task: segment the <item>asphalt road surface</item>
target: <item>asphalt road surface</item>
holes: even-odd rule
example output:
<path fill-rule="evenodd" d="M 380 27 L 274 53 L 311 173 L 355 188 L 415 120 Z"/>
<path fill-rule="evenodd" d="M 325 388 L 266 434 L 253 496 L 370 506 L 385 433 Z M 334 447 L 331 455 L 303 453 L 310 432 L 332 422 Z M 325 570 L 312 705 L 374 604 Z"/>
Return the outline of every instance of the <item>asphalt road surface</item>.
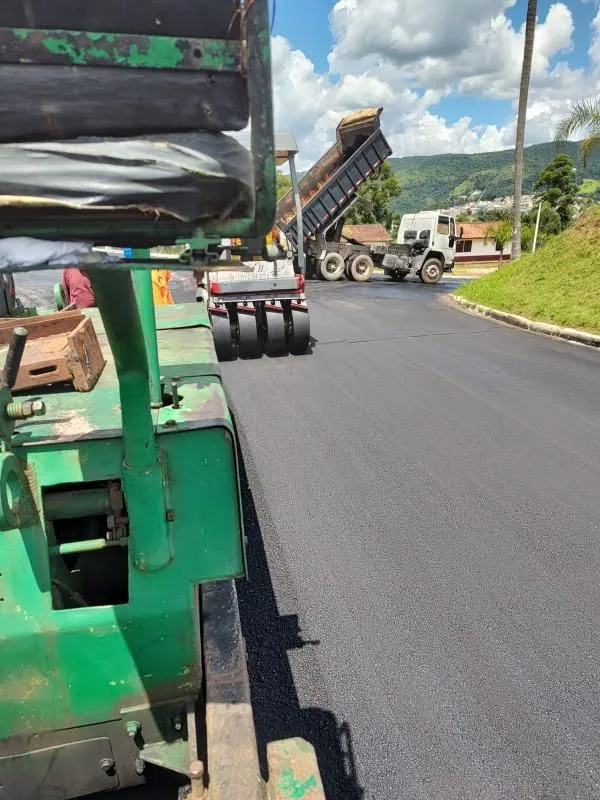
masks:
<path fill-rule="evenodd" d="M 600 797 L 600 591 L 600 354 L 519 331 L 461 313 L 440 301 L 452 282 L 438 287 L 385 283 L 312 285 L 308 288 L 315 345 L 311 355 L 224 364 L 225 384 L 236 413 L 246 465 L 250 582 L 241 592 L 259 732 L 264 739 L 301 734 L 316 745 L 329 800 L 569 799 Z"/>
<path fill-rule="evenodd" d="M 316 745 L 328 800 L 589 800 L 600 795 L 600 354 L 505 327 L 460 312 L 442 302 L 452 280 L 437 288 L 380 281 L 369 285 L 311 283 L 309 293 L 314 344 L 310 355 L 223 364 L 225 384 L 236 415 L 245 463 L 244 500 L 249 548 L 250 581 L 239 585 L 258 730 L 261 741 L 300 734 Z M 122 794 L 123 800 L 150 799 L 148 791 Z"/>

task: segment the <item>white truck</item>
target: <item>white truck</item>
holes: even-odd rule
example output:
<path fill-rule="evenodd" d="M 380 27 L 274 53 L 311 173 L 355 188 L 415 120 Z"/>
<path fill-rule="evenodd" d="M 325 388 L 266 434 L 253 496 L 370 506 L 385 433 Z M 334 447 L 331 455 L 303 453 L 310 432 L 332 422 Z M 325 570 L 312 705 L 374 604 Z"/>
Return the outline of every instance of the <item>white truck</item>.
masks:
<path fill-rule="evenodd" d="M 447 212 L 439 210 L 404 215 L 401 220 L 397 238 L 397 244 L 376 246 L 371 249 L 374 263 L 383 268 L 386 274 L 394 280 L 400 281 L 411 275 L 418 277 L 424 284 L 438 284 L 445 272 L 451 272 L 454 267 L 457 241 L 461 238 L 462 228 L 458 227 L 455 218 Z"/>

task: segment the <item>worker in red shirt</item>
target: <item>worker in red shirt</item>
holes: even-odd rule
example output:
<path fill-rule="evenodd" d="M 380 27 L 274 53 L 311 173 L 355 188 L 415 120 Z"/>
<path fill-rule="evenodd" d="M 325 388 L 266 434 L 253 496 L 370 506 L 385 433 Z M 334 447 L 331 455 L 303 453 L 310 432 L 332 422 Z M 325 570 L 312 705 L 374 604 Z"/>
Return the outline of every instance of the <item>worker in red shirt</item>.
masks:
<path fill-rule="evenodd" d="M 79 309 L 90 308 L 96 305 L 91 281 L 87 273 L 77 268 L 66 268 L 63 273 L 62 283 L 67 299 L 67 305 L 74 305 Z M 167 270 L 152 270 L 152 282 L 154 305 L 174 303 L 168 284 L 171 277 L 171 272 Z"/>
<path fill-rule="evenodd" d="M 69 306 L 73 304 L 79 309 L 95 307 L 95 300 L 90 278 L 87 273 L 77 268 L 66 268 L 63 273 L 62 282 Z"/>

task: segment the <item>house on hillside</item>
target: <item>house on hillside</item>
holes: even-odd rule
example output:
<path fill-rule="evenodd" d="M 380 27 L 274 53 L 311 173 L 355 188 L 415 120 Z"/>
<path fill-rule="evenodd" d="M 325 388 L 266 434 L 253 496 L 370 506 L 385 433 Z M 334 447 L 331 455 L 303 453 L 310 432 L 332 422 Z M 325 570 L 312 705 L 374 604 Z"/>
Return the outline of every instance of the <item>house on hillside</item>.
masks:
<path fill-rule="evenodd" d="M 501 258 L 500 250 L 492 240 L 485 244 L 486 233 L 493 223 L 485 222 L 477 222 L 473 223 L 462 223 L 463 232 L 462 239 L 457 243 L 456 258 L 456 264 L 483 263 L 488 262 L 495 263 L 499 262 Z M 506 261 L 510 260 L 511 242 L 509 242 L 504 249 L 502 260 Z"/>
<path fill-rule="evenodd" d="M 344 225 L 342 235 L 347 239 L 351 239 L 365 245 L 379 245 L 388 244 L 392 239 L 383 224 L 361 224 L 349 225 Z"/>

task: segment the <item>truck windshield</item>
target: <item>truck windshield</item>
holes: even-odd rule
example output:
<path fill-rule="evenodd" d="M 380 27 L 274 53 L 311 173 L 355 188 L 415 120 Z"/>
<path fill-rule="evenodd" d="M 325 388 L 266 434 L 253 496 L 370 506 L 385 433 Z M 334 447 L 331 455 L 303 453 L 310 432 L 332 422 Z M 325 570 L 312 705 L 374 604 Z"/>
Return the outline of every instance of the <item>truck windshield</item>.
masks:
<path fill-rule="evenodd" d="M 443 235 L 450 235 L 450 221 L 449 217 L 445 216 L 440 216 L 438 219 L 437 229 L 437 233 Z"/>

